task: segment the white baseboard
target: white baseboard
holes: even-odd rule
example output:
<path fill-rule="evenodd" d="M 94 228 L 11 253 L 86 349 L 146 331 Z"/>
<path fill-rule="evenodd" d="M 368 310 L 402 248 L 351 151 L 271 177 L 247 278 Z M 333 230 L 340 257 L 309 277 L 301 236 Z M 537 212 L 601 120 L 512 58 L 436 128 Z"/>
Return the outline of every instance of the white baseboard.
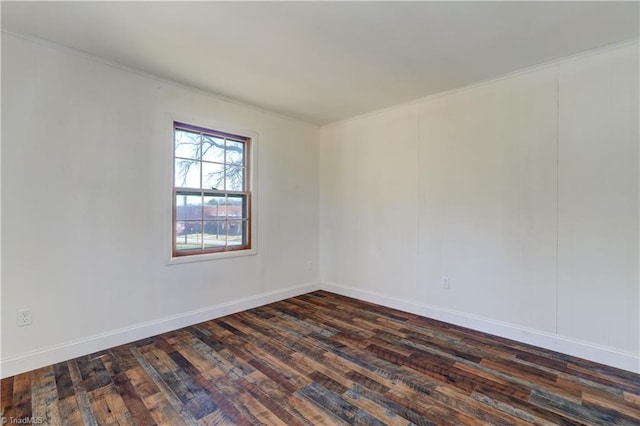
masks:
<path fill-rule="evenodd" d="M 419 303 L 411 300 L 396 298 L 388 295 L 326 282 L 320 284 L 323 290 L 392 308 L 475 330 L 518 341 L 524 343 L 578 357 L 636 373 L 640 373 L 640 354 L 635 354 L 558 335 L 499 321 L 489 319 L 465 313 Z"/>
<path fill-rule="evenodd" d="M 590 360 L 640 374 L 640 355 L 622 351 L 558 335 L 442 308 L 419 303 L 415 301 L 397 298 L 384 294 L 326 282 L 322 283 L 315 282 L 273 291 L 196 310 L 107 332 L 81 339 L 5 358 L 0 361 L 0 377 L 4 378 L 45 366 L 159 334 L 256 307 L 321 289 L 331 292 L 457 325 L 483 332 Z"/>
<path fill-rule="evenodd" d="M 77 357 L 181 328 L 209 320 L 261 306 L 281 300 L 314 291 L 320 288 L 319 283 L 314 282 L 273 291 L 265 292 L 261 294 L 223 303 L 192 311 L 107 332 L 81 339 L 76 340 L 5 358 L 0 361 L 0 377 L 4 378 Z"/>

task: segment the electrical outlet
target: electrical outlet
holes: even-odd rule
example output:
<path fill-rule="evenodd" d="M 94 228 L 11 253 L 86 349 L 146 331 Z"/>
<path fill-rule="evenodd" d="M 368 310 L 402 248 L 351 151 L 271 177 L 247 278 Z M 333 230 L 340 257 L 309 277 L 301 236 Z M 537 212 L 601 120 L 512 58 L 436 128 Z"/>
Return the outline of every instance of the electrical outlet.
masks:
<path fill-rule="evenodd" d="M 310 272 L 311 271 L 313 266 L 313 262 L 312 261 L 308 261 L 307 264 L 307 268 Z"/>
<path fill-rule="evenodd" d="M 445 289 L 450 289 L 450 281 L 449 277 L 442 277 L 442 287 Z"/>
<path fill-rule="evenodd" d="M 17 325 L 20 326 L 27 326 L 32 324 L 32 311 L 30 310 L 21 310 L 23 311 L 18 311 L 17 316 Z"/>

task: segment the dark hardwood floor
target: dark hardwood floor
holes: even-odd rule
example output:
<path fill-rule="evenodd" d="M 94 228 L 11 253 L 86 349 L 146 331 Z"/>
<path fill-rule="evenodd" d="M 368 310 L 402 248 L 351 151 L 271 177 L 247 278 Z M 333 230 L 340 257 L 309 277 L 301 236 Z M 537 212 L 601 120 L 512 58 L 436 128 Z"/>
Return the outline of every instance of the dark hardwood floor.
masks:
<path fill-rule="evenodd" d="M 352 299 L 319 291 L 92 354 L 2 380 L 1 401 L 3 415 L 9 424 L 30 421 L 58 425 L 96 425 L 267 424 L 292 425 L 351 424 L 382 425 L 519 425 L 530 424 L 553 425 L 640 425 L 640 375 Z"/>

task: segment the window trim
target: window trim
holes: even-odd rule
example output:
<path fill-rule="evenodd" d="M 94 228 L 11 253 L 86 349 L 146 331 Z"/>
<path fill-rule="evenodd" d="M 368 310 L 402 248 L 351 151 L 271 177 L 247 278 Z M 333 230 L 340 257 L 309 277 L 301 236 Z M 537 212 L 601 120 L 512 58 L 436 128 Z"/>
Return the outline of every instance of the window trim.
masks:
<path fill-rule="evenodd" d="M 257 205 L 256 201 L 257 187 L 257 148 L 258 134 L 252 131 L 232 129 L 224 125 L 210 124 L 203 120 L 184 118 L 177 118 L 169 114 L 168 124 L 170 139 L 170 168 L 169 177 L 171 181 L 170 218 L 168 238 L 165 239 L 169 254 L 167 265 L 187 263 L 255 255 L 257 254 Z M 208 250 L 203 252 L 199 250 L 188 253 L 176 253 L 175 239 L 176 213 L 175 194 L 183 188 L 175 187 L 175 132 L 176 128 L 220 136 L 247 143 L 244 162 L 246 186 L 245 191 L 203 191 L 207 193 L 246 194 L 247 199 L 246 203 L 247 215 L 246 221 L 247 243 L 237 248 L 229 248 L 228 246 L 221 250 Z M 204 188 L 187 188 L 194 191 L 202 193 Z M 199 123 L 199 125 L 186 124 L 188 123 Z"/>

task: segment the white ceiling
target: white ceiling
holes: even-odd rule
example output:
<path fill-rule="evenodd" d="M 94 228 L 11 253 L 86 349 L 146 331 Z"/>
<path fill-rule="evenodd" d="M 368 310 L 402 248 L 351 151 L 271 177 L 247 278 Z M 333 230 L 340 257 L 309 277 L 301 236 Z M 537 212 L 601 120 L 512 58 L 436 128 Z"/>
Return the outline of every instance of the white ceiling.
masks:
<path fill-rule="evenodd" d="M 12 2 L 2 1 L 2 28 L 33 35 L 163 77 L 317 124 L 324 124 L 490 78 L 523 68 L 591 49 L 637 37 L 639 33 L 639 2 Z"/>

